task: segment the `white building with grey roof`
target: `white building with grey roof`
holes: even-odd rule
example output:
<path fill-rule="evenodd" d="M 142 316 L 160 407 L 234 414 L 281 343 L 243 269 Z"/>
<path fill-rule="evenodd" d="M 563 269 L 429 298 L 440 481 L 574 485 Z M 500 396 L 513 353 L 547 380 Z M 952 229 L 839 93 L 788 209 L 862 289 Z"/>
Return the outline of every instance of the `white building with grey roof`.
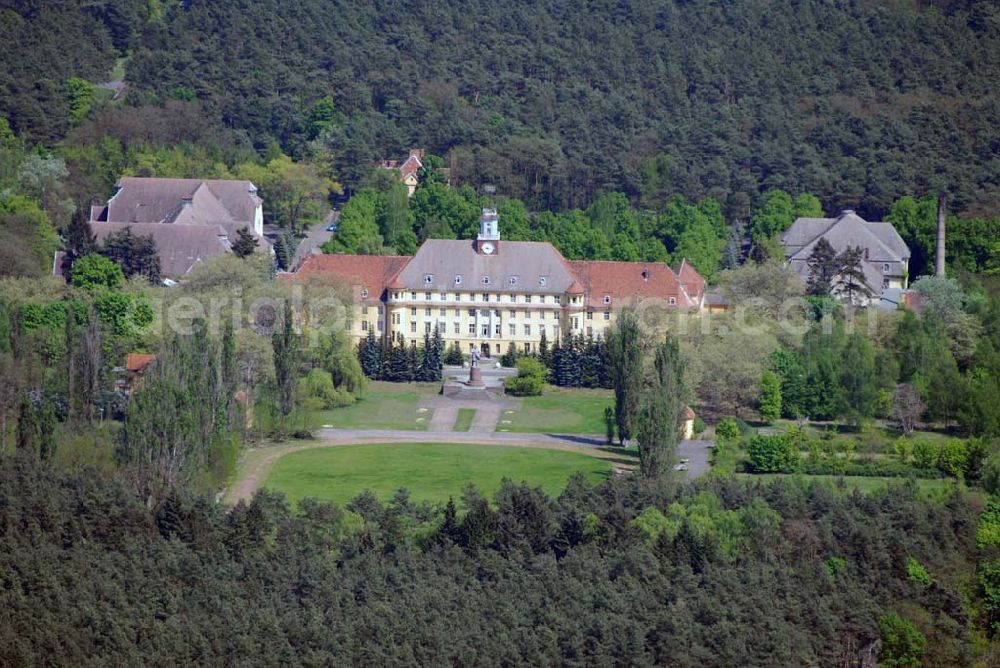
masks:
<path fill-rule="evenodd" d="M 910 250 L 890 222 L 867 222 L 851 210 L 845 210 L 835 218 L 798 218 L 787 231 L 782 234 L 780 240 L 785 252 L 786 259 L 804 281 L 808 281 L 810 271 L 808 261 L 820 239 L 825 238 L 838 254 L 849 248 L 861 247 L 863 257 L 862 266 L 866 284 L 873 296 L 869 303 L 877 304 L 885 291 L 896 293 L 907 288 Z"/>

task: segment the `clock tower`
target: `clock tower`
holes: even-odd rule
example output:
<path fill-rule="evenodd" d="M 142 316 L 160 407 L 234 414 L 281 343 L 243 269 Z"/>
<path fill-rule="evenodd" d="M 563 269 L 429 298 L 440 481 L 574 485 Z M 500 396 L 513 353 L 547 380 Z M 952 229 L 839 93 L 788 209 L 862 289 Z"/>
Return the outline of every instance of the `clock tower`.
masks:
<path fill-rule="evenodd" d="M 494 255 L 498 253 L 500 239 L 498 227 L 498 215 L 496 209 L 488 208 L 483 208 L 480 223 L 480 231 L 476 241 L 475 246 L 477 253 L 485 255 Z"/>

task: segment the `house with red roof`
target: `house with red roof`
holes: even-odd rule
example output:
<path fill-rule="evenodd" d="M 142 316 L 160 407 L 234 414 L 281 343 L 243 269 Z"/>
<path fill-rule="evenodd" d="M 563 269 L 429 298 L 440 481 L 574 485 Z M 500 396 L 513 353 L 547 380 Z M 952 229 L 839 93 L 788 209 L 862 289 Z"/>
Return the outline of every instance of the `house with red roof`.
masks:
<path fill-rule="evenodd" d="M 377 336 L 411 340 L 439 330 L 447 345 L 456 340 L 464 350 L 477 349 L 484 358 L 503 354 L 511 343 L 528 354 L 537 351 L 543 336 L 551 343 L 569 334 L 602 338 L 615 321 L 616 314 L 622 307 L 641 306 L 698 311 L 704 307 L 706 280 L 684 259 L 676 272 L 663 262 L 567 261 L 551 243 L 501 240 L 497 211 L 484 208 L 476 240 L 426 240 L 412 257 L 386 256 L 312 255 L 288 279 L 296 281 L 325 280 L 350 292 L 355 305 L 348 327 L 356 341 L 373 333 Z"/>

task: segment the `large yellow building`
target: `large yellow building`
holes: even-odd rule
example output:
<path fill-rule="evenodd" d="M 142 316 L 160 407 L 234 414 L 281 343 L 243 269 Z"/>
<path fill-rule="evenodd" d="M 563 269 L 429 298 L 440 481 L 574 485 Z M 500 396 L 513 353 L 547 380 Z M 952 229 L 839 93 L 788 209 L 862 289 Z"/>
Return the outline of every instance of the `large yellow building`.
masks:
<path fill-rule="evenodd" d="M 664 263 L 589 261 L 568 261 L 548 242 L 501 241 L 497 211 L 484 208 L 478 237 L 474 240 L 426 240 L 414 256 L 313 255 L 306 259 L 294 276 L 302 280 L 323 277 L 349 285 L 356 301 L 349 331 L 357 342 L 372 331 L 379 337 L 421 338 L 437 328 L 448 345 L 457 340 L 466 353 L 476 347 L 486 357 L 502 354 L 511 343 L 524 352 L 536 352 L 543 333 L 551 343 L 570 332 L 577 335 L 601 337 L 614 321 L 615 309 L 642 301 L 654 302 L 667 308 L 700 309 L 704 303 L 705 280 L 684 260 L 676 273 Z"/>

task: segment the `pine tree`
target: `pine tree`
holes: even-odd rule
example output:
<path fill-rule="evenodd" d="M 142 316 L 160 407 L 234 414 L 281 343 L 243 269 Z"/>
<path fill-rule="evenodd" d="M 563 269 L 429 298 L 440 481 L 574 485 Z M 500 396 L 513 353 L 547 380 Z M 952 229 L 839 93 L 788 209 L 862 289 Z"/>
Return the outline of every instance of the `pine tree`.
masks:
<path fill-rule="evenodd" d="M 231 245 L 232 251 L 237 257 L 244 258 L 253 254 L 256 250 L 259 244 L 258 240 L 251 234 L 248 227 L 243 227 L 237 230 L 237 238 Z"/>
<path fill-rule="evenodd" d="M 454 341 L 448 348 L 443 360 L 443 363 L 454 366 L 461 366 L 464 362 L 464 356 L 458 342 Z"/>
<path fill-rule="evenodd" d="M 848 247 L 836 258 L 839 265 L 839 270 L 836 282 L 841 291 L 846 293 L 848 302 L 855 303 L 856 296 L 866 298 L 870 298 L 873 294 L 866 282 L 863 267 L 864 250 L 860 247 Z"/>
<path fill-rule="evenodd" d="M 516 366 L 518 355 L 515 344 L 510 341 L 506 352 L 501 357 L 500 362 L 503 367 L 512 368 Z"/>
<path fill-rule="evenodd" d="M 378 378 L 380 369 L 380 354 L 381 348 L 380 343 L 376 338 L 373 331 L 369 330 L 366 338 L 359 342 L 359 348 L 358 355 L 362 370 L 365 375 L 370 378 Z"/>
<path fill-rule="evenodd" d="M 839 270 L 839 260 L 833 247 L 825 237 L 821 237 L 816 243 L 807 261 L 809 269 L 808 286 L 808 294 L 818 296 L 826 296 L 830 295 Z"/>
<path fill-rule="evenodd" d="M 544 326 L 542 329 L 538 350 L 538 359 L 548 368 L 552 368 L 552 358 L 548 340 Z"/>
<path fill-rule="evenodd" d="M 410 345 L 406 352 L 405 361 L 404 381 L 409 382 L 417 380 L 417 375 L 422 362 L 420 352 L 418 349 L 415 341 L 411 341 Z"/>
<path fill-rule="evenodd" d="M 444 344 L 439 327 L 435 327 L 431 341 L 431 352 L 432 358 L 429 364 L 430 376 L 429 380 L 433 382 L 440 382 L 442 378 L 444 350 Z"/>

